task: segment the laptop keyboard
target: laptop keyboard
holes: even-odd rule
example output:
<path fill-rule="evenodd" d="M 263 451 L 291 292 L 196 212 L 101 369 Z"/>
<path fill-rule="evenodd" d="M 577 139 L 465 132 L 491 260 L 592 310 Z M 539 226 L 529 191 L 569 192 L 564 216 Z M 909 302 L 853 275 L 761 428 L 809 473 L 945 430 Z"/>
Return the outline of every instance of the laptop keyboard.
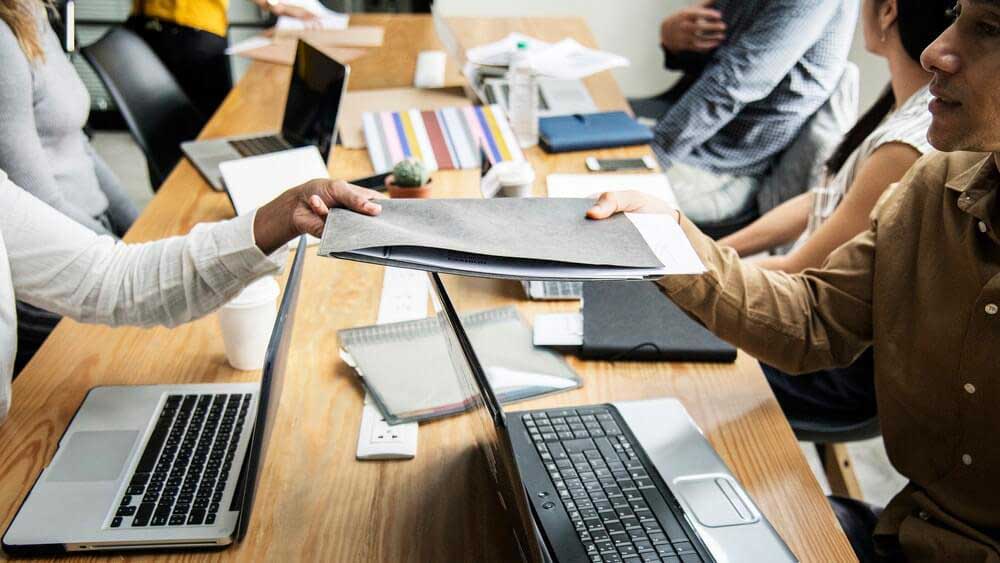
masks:
<path fill-rule="evenodd" d="M 257 155 L 268 154 L 294 148 L 280 137 L 273 135 L 234 140 L 230 140 L 229 143 L 241 156 L 246 157 Z"/>
<path fill-rule="evenodd" d="M 682 524 L 668 507 L 667 501 L 652 480 L 646 467 L 610 411 L 603 406 L 524 413 L 521 417 L 576 531 L 592 563 L 646 563 L 650 562 L 691 563 L 703 561 L 692 544 Z"/>
<path fill-rule="evenodd" d="M 152 433 L 110 524 L 112 528 L 126 527 L 211 525 L 215 523 L 247 415 L 252 394 L 216 394 L 212 395 L 168 395 Z"/>

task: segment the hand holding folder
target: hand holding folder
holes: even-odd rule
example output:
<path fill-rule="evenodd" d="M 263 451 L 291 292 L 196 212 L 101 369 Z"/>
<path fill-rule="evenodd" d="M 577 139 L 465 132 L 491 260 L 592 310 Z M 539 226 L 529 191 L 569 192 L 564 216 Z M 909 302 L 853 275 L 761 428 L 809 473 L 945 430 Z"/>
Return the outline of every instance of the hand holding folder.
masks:
<path fill-rule="evenodd" d="M 474 199 L 388 200 L 381 202 L 383 213 L 373 218 L 341 209 L 330 210 L 319 251 L 319 255 L 391 266 L 483 277 L 529 280 L 596 280 L 653 279 L 667 275 L 702 273 L 704 267 L 672 214 L 619 214 L 599 222 L 585 217 L 594 202 L 588 199 L 501 198 L 484 200 Z"/>

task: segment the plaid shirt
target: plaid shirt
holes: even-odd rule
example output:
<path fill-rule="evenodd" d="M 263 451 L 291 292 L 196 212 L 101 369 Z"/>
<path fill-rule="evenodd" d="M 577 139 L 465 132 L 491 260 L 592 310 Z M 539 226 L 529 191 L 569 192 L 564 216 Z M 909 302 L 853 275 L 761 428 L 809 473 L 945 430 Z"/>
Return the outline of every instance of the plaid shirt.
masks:
<path fill-rule="evenodd" d="M 759 175 L 766 172 L 774 160 L 793 139 L 803 125 L 826 101 L 835 89 L 844 70 L 858 15 L 858 2 L 851 0 L 718 0 L 714 6 L 721 11 L 727 28 L 727 40 L 712 53 L 699 77 L 654 128 L 654 151 L 664 168 L 676 160 L 714 172 L 738 175 Z"/>

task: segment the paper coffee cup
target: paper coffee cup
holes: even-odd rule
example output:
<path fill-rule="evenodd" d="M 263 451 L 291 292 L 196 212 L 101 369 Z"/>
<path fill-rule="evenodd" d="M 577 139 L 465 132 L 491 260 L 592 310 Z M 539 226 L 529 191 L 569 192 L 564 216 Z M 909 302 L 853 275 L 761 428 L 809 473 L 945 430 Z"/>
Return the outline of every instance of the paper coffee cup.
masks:
<path fill-rule="evenodd" d="M 277 313 L 277 300 L 280 290 L 277 281 L 273 277 L 267 276 L 250 284 L 235 298 L 219 309 L 218 314 L 227 358 L 230 365 L 239 370 L 257 370 L 263 367 L 265 355 Z"/>
<path fill-rule="evenodd" d="M 494 166 L 500 187 L 499 191 L 497 195 L 501 197 L 530 197 L 532 194 L 532 190 L 535 178 L 535 173 L 530 163 L 526 161 L 504 161 L 498 163 Z"/>

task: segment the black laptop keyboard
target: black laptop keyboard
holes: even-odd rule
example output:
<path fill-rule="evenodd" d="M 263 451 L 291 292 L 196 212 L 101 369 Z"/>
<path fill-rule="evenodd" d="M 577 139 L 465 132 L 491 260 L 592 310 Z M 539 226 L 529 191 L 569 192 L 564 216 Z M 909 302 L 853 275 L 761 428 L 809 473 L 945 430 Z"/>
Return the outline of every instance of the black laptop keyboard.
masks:
<path fill-rule="evenodd" d="M 281 138 L 276 136 L 263 136 L 229 141 L 231 146 L 244 157 L 273 153 L 294 148 Z"/>
<path fill-rule="evenodd" d="M 127 527 L 202 525 L 215 524 L 226 485 L 230 476 L 236 452 L 249 409 L 252 394 L 168 395 L 151 435 L 110 524 L 112 528 Z"/>
<path fill-rule="evenodd" d="M 603 406 L 524 413 L 522 419 L 580 539 L 593 563 L 645 563 L 652 562 L 691 563 L 703 561 L 692 544 L 682 524 L 668 506 L 666 500 L 655 484 L 642 460 L 609 410 Z"/>

